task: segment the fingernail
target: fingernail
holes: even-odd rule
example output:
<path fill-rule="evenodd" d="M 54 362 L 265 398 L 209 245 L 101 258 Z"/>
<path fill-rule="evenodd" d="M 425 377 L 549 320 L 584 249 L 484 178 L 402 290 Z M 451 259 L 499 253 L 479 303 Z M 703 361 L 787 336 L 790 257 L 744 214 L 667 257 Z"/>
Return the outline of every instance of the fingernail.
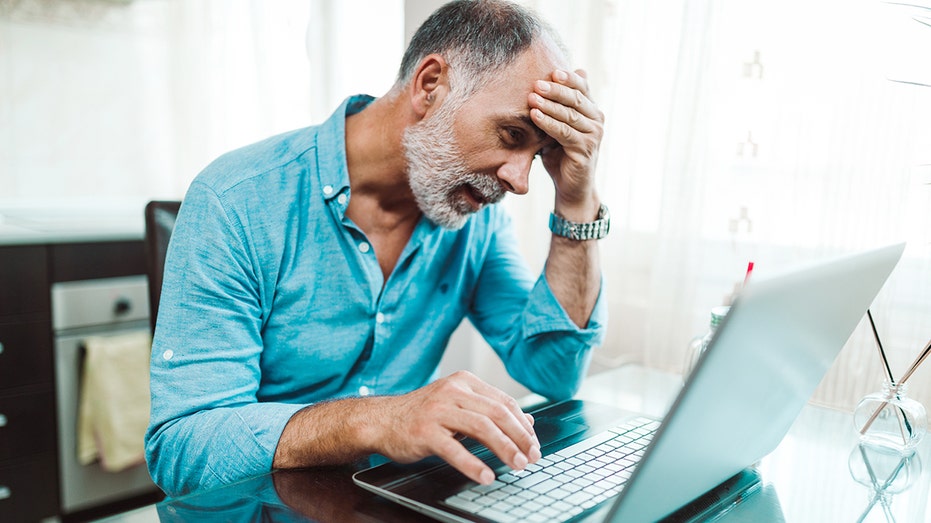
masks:
<path fill-rule="evenodd" d="M 568 79 L 568 74 L 564 71 L 560 70 L 556 70 L 554 73 L 554 78 L 559 81 L 564 81 Z"/>
<path fill-rule="evenodd" d="M 536 83 L 537 89 L 541 91 L 542 92 L 549 92 L 550 90 L 550 83 L 542 80 L 538 80 Z"/>
<path fill-rule="evenodd" d="M 528 459 L 525 455 L 520 452 L 517 452 L 514 457 L 513 461 L 515 466 L 514 469 L 517 470 L 523 470 L 529 463 Z"/>
<path fill-rule="evenodd" d="M 542 454 L 540 449 L 538 445 L 533 445 L 530 450 L 529 455 L 531 462 L 535 462 L 541 458 Z"/>
<path fill-rule="evenodd" d="M 495 475 L 490 469 L 486 469 L 481 472 L 480 477 L 480 483 L 486 485 L 490 485 L 495 479 Z"/>

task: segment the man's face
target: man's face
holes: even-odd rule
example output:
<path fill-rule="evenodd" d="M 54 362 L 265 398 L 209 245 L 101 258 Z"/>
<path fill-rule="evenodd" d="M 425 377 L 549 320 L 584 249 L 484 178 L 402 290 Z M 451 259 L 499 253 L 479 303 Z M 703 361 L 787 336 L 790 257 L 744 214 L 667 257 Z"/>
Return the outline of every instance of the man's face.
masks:
<path fill-rule="evenodd" d="M 411 188 L 420 209 L 428 219 L 442 227 L 455 230 L 461 228 L 469 216 L 485 205 L 496 203 L 504 197 L 505 190 L 494 176 L 473 171 L 466 165 L 464 156 L 455 138 L 454 125 L 457 101 L 450 95 L 431 117 L 421 121 L 406 130 L 403 139 L 408 167 L 408 175 Z"/>
<path fill-rule="evenodd" d="M 528 177 L 533 158 L 541 148 L 555 142 L 531 123 L 527 99 L 535 80 L 545 78 L 557 67 L 549 48 L 538 44 L 519 56 L 514 63 L 505 68 L 495 80 L 463 100 L 455 93 L 449 94 L 431 116 L 408 128 L 403 139 L 411 188 L 420 209 L 434 223 L 449 229 L 461 228 L 470 215 L 486 205 L 496 203 L 508 192 L 525 194 L 529 189 Z"/>

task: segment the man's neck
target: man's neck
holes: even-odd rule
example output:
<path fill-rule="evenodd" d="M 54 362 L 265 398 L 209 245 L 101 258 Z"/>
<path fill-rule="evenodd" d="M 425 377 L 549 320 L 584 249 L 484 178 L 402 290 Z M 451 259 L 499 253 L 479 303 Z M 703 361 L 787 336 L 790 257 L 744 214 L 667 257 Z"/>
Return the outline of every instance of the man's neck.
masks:
<path fill-rule="evenodd" d="M 352 220 L 368 234 L 393 229 L 404 224 L 415 224 L 421 214 L 410 188 L 406 171 L 407 164 L 401 143 L 404 129 L 410 122 L 399 97 L 391 93 L 374 101 L 362 111 L 346 119 L 346 155 L 352 196 L 347 213 Z"/>

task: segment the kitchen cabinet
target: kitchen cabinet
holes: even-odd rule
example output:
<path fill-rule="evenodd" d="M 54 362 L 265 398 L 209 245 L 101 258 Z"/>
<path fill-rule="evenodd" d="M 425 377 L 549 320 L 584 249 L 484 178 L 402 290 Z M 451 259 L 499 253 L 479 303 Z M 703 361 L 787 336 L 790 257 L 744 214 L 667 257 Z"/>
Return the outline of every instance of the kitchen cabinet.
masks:
<path fill-rule="evenodd" d="M 32 521 L 58 514 L 57 482 L 49 481 L 58 477 L 55 440 L 56 433 L 52 355 L 52 340 L 48 267 L 48 250 L 44 245 L 0 247 L 0 442 L 0 521 Z"/>
<path fill-rule="evenodd" d="M 63 514 L 59 444 L 61 431 L 73 431 L 75 427 L 60 427 L 56 413 L 60 407 L 56 394 L 56 378 L 51 288 L 55 283 L 146 274 L 142 239 L 121 240 L 42 243 L 4 245 L 0 240 L 0 521 L 37 521 L 44 518 L 57 517 L 67 520 L 69 514 Z M 99 507 L 82 507 L 82 511 L 98 510 L 93 517 L 105 515 L 107 510 Z M 152 484 L 152 500 L 161 496 Z M 108 504 L 118 503 L 124 500 L 107 499 Z"/>

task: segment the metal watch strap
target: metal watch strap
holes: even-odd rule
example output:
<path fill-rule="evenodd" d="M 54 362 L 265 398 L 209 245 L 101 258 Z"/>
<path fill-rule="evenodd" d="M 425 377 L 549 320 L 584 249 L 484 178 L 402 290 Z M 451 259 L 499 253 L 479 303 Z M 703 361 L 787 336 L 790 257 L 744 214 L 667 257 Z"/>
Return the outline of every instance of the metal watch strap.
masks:
<path fill-rule="evenodd" d="M 578 223 L 569 221 L 553 213 L 550 214 L 549 226 L 550 230 L 556 235 L 575 240 L 582 240 L 601 239 L 608 235 L 610 224 L 610 219 L 607 207 L 601 203 L 596 221 L 584 223 Z"/>

